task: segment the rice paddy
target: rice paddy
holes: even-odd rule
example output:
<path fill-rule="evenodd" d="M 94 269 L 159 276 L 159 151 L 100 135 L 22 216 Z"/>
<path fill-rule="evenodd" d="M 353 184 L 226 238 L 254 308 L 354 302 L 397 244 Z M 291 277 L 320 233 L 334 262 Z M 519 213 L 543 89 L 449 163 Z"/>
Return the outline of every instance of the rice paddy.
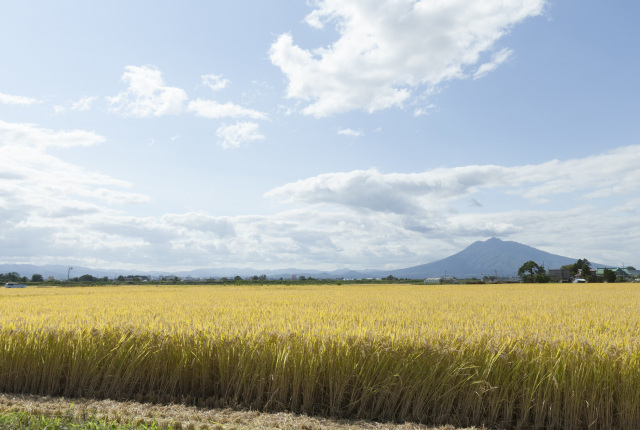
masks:
<path fill-rule="evenodd" d="M 0 392 L 186 404 L 205 407 L 240 407 L 263 411 L 286 411 L 322 416 L 441 424 L 498 426 L 503 428 L 640 429 L 640 288 L 639 284 L 445 285 L 428 285 L 148 286 L 79 288 L 32 288 L 0 291 Z"/>

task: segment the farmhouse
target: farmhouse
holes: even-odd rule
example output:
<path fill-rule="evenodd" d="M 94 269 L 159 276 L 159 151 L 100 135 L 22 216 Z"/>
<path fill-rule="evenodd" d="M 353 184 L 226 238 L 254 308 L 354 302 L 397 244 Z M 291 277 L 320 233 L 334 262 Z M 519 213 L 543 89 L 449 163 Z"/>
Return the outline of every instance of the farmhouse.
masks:
<path fill-rule="evenodd" d="M 548 275 L 549 275 L 550 280 L 557 282 L 571 282 L 571 278 L 570 271 L 567 269 L 549 269 Z"/>

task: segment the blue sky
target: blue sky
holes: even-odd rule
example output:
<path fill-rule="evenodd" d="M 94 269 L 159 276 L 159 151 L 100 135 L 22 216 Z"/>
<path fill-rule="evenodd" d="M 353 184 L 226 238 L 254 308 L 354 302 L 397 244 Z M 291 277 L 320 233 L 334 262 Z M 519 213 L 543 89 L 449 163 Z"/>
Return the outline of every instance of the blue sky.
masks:
<path fill-rule="evenodd" d="M 639 31 L 635 22 L 640 6 L 633 2 L 515 0 L 389 1 L 377 0 L 271 1 L 254 0 L 229 2 L 116 1 L 112 2 L 5 2 L 0 10 L 0 262 L 173 270 L 207 267 L 300 268 L 401 268 L 441 259 L 477 241 L 494 237 L 524 243 L 553 253 L 616 265 L 640 265 L 640 138 Z"/>

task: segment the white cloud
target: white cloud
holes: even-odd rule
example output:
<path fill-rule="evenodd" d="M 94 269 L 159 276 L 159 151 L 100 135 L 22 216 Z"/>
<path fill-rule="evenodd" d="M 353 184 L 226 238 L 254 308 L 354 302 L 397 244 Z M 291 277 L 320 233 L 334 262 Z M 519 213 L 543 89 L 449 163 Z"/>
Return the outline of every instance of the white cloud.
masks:
<path fill-rule="evenodd" d="M 227 217 L 216 217 L 203 212 L 191 212 L 183 214 L 167 214 L 162 216 L 162 221 L 172 226 L 177 228 L 181 227 L 190 230 L 210 233 L 220 237 L 231 237 L 235 235 L 235 229 L 231 218 Z"/>
<path fill-rule="evenodd" d="M 275 198 L 291 203 L 298 202 L 308 204 L 329 204 L 343 206 L 350 208 L 403 214 L 408 213 L 417 213 L 429 207 L 439 207 L 444 203 L 472 193 L 480 186 L 498 185 L 504 177 L 504 168 L 496 166 L 470 166 L 465 168 L 449 169 L 439 169 L 424 173 L 404 174 L 382 174 L 376 170 L 358 170 L 349 172 L 324 174 L 278 187 L 268 192 L 265 196 Z"/>
<path fill-rule="evenodd" d="M 361 130 L 354 130 L 350 128 L 345 128 L 347 129 L 339 129 L 338 132 L 339 135 L 344 135 L 354 137 L 359 137 L 364 136 L 364 132 Z"/>
<path fill-rule="evenodd" d="M 162 72 L 151 66 L 126 66 L 122 79 L 128 86 L 127 90 L 107 99 L 111 106 L 111 111 L 125 116 L 142 117 L 161 116 L 181 113 L 188 98 L 186 92 L 180 88 L 170 87 L 165 84 Z"/>
<path fill-rule="evenodd" d="M 496 69 L 500 65 L 509 59 L 513 52 L 512 50 L 506 48 L 494 54 L 491 61 L 487 63 L 482 64 L 474 74 L 473 77 L 474 80 L 479 79 L 485 76 L 490 72 Z"/>
<path fill-rule="evenodd" d="M 640 172 L 640 146 L 623 147 L 593 156 L 521 166 L 463 166 L 418 173 L 382 173 L 372 169 L 319 175 L 277 187 L 265 196 L 294 204 L 294 208 L 267 215 L 214 216 L 201 210 L 136 217 L 128 212 L 129 205 L 147 203 L 150 197 L 132 192 L 130 183 L 68 163 L 46 151 L 52 146 L 70 146 L 61 142 L 72 141 L 76 145 L 92 145 L 104 140 L 92 132 L 48 130 L 35 125 L 0 122 L 0 259 L 5 262 L 19 262 L 84 265 L 92 267 L 112 267 L 175 270 L 193 267 L 238 266 L 262 268 L 303 267 L 320 269 L 351 268 L 398 268 L 430 262 L 459 251 L 474 241 L 494 236 L 535 246 L 554 253 L 601 262 L 639 264 L 635 251 L 640 240 Z M 220 143 L 232 148 L 258 136 L 257 124 L 240 122 L 219 128 Z M 603 199 L 605 204 L 591 205 L 592 199 Z M 539 203 L 543 198 L 551 200 L 551 204 Z"/>
<path fill-rule="evenodd" d="M 540 15 L 546 0 L 520 0 L 509 2 L 481 0 L 452 0 L 445 2 L 435 2 L 428 0 L 319 0 L 314 3 L 315 9 L 306 18 L 307 24 L 320 29 L 327 23 L 334 22 L 340 38 L 329 46 L 308 50 L 295 45 L 290 34 L 281 34 L 269 49 L 270 60 L 288 77 L 287 97 L 310 102 L 304 109 L 304 113 L 319 117 L 359 109 L 371 112 L 396 106 L 403 106 L 420 86 L 435 86 L 447 80 L 467 78 L 468 70 L 481 61 L 484 54 L 490 52 L 496 42 L 516 24 L 528 17 Z M 506 59 L 511 51 L 504 49 L 482 70 L 484 74 Z"/>
<path fill-rule="evenodd" d="M 42 103 L 40 100 L 28 97 L 11 95 L 0 93 L 0 103 L 18 105 L 29 105 L 33 104 Z"/>
<path fill-rule="evenodd" d="M 98 97 L 93 97 L 85 96 L 71 105 L 71 110 L 78 111 L 86 111 L 90 109 L 92 104 L 96 99 Z"/>
<path fill-rule="evenodd" d="M 370 263 L 364 265 L 372 268 L 377 264 L 398 264 L 402 267 L 429 262 L 458 251 L 472 242 L 494 236 L 506 238 L 570 257 L 588 257 L 594 261 L 614 264 L 618 261 L 634 261 L 634 255 L 640 235 L 640 200 L 636 197 L 640 189 L 640 146 L 628 146 L 593 156 L 562 161 L 555 160 L 535 165 L 510 167 L 498 166 L 470 166 L 436 169 L 428 172 L 411 174 L 383 174 L 375 170 L 325 174 L 283 185 L 266 193 L 266 197 L 296 204 L 307 219 L 298 226 L 324 232 L 331 240 L 340 261 L 348 261 L 356 255 Z M 316 219 L 321 216 L 330 217 L 340 226 L 334 230 L 329 223 L 320 225 Z M 597 206 L 584 203 L 596 198 L 603 199 Z M 490 200 L 480 203 L 476 197 L 479 193 Z"/>
<path fill-rule="evenodd" d="M 112 219 L 122 216 L 121 209 L 128 204 L 137 204 L 149 201 L 147 196 L 127 191 L 131 184 L 69 163 L 46 152 L 51 147 L 87 146 L 101 142 L 105 139 L 93 133 L 79 130 L 69 131 L 54 131 L 27 124 L 0 122 L 0 196 L 0 236 L 3 242 L 0 257 L 5 261 L 26 261 L 33 257 L 35 264 L 42 264 L 58 255 L 75 255 L 79 257 L 105 245 L 101 242 L 102 234 L 90 227 L 98 219 Z"/>
<path fill-rule="evenodd" d="M 535 202 L 541 202 L 559 195 L 568 195 L 574 200 L 600 198 L 616 195 L 627 195 L 640 189 L 640 146 L 629 146 L 593 156 L 562 161 L 554 160 L 536 165 L 510 167 L 482 165 L 437 169 L 420 173 L 404 173 L 382 174 L 376 170 L 358 170 L 349 172 L 324 174 L 280 186 L 268 192 L 266 196 L 293 203 L 337 205 L 355 209 L 413 214 L 428 210 L 440 209 L 451 202 L 463 198 L 468 198 L 480 190 L 493 189 L 508 195 L 522 197 Z"/>
<path fill-rule="evenodd" d="M 158 268 L 164 270 L 175 270 L 190 267 L 235 266 L 263 268 L 305 267 L 318 269 L 353 268 L 397 268 L 430 262 L 459 251 L 474 241 L 496 236 L 539 247 L 554 253 L 605 262 L 622 260 L 632 262 L 637 257 L 624 250 L 635 250 L 640 239 L 639 201 L 629 201 L 625 209 L 636 213 L 620 215 L 616 210 L 602 211 L 585 205 L 566 210 L 519 210 L 477 213 L 431 213 L 417 217 L 396 213 L 352 211 L 346 208 L 332 210 L 310 207 L 268 215 L 249 215 L 229 217 L 214 216 L 201 212 L 190 212 L 152 217 L 135 217 L 96 206 L 72 204 L 47 212 L 35 208 L 9 206 L 11 219 L 3 213 L 0 229 L 4 245 L 8 239 L 14 241 L 11 251 L 23 257 L 38 255 L 37 261 L 80 264 L 98 267 Z M 11 258 L 0 249 L 0 255 L 6 261 Z"/>
<path fill-rule="evenodd" d="M 18 123 L 11 123 L 0 120 L 0 143 L 6 145 L 32 146 L 44 148 L 50 146 L 60 147 L 89 146 L 104 142 L 105 138 L 93 132 L 81 130 L 61 131 L 55 131 L 41 128 L 34 124 Z"/>
<path fill-rule="evenodd" d="M 77 111 L 86 111 L 90 110 L 91 106 L 98 97 L 92 96 L 85 96 L 75 102 L 72 102 L 68 108 L 63 105 L 55 105 L 54 108 L 55 113 L 63 113 L 68 110 Z"/>
<path fill-rule="evenodd" d="M 221 103 L 217 101 L 198 99 L 189 101 L 186 92 L 179 88 L 166 86 L 162 73 L 153 66 L 127 66 L 121 79 L 128 84 L 127 90 L 113 97 L 106 97 L 111 106 L 111 111 L 127 116 L 143 117 L 159 116 L 182 113 L 187 110 L 198 116 L 213 119 L 226 118 L 248 118 L 256 120 L 267 120 L 268 116 L 262 112 L 240 106 L 231 102 Z M 218 90 L 227 86 L 229 81 L 218 75 L 202 75 L 203 83 L 213 89 Z M 72 108 L 78 110 L 88 108 L 93 100 L 92 98 L 84 98 L 73 104 Z M 57 106 L 56 111 L 63 111 L 63 107 Z"/>
<path fill-rule="evenodd" d="M 434 104 L 429 104 L 429 105 L 422 107 L 414 109 L 414 115 L 415 117 L 429 115 L 432 110 L 436 109 L 436 105 Z"/>
<path fill-rule="evenodd" d="M 264 139 L 264 136 L 258 132 L 258 124 L 253 122 L 237 122 L 232 125 L 226 125 L 224 124 L 218 128 L 216 134 L 219 139 L 218 144 L 226 149 L 238 147 L 244 143 L 255 140 Z"/>
<path fill-rule="evenodd" d="M 521 186 L 516 190 L 526 198 L 534 200 L 543 200 L 548 196 L 573 193 L 582 199 L 604 198 L 619 195 L 624 195 L 635 192 L 640 188 L 640 171 L 637 167 L 640 162 L 640 145 L 633 145 L 615 149 L 601 154 L 564 161 L 553 160 L 542 164 L 522 167 L 514 186 Z M 521 185 L 532 184 L 529 188 Z"/>
<path fill-rule="evenodd" d="M 49 147 L 87 146 L 102 142 L 104 138 L 93 133 L 76 130 L 71 132 L 46 130 L 33 125 L 7 123 L 0 121 L 0 171 L 11 174 L 15 181 L 2 184 L 5 191 L 11 189 L 21 189 L 25 193 L 14 196 L 15 199 L 30 202 L 40 202 L 50 199 L 60 199 L 52 207 L 62 203 L 66 205 L 73 202 L 74 198 L 79 197 L 112 202 L 133 202 L 146 201 L 146 197 L 120 191 L 110 187 L 123 188 L 131 187 L 129 183 L 102 175 L 65 162 L 46 152 Z"/>
<path fill-rule="evenodd" d="M 208 74 L 201 76 L 202 80 L 202 84 L 208 87 L 214 91 L 218 91 L 228 87 L 230 84 L 229 80 L 222 77 L 222 75 Z"/>
<path fill-rule="evenodd" d="M 196 115 L 213 119 L 226 117 L 237 118 L 242 118 L 244 117 L 259 120 L 264 120 L 268 118 L 266 114 L 255 110 L 244 108 L 230 102 L 223 104 L 210 100 L 196 99 L 188 103 L 188 110 L 194 112 Z"/>

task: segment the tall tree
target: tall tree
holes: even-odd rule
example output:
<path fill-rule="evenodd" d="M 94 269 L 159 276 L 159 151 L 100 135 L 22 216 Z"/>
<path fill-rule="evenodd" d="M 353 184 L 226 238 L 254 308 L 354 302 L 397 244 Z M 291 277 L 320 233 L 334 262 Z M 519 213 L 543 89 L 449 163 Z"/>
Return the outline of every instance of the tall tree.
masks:
<path fill-rule="evenodd" d="M 571 266 L 570 271 L 571 276 L 579 276 L 587 280 L 591 280 L 591 263 L 586 259 L 580 259 L 575 263 Z"/>
<path fill-rule="evenodd" d="M 536 262 L 532 261 L 527 261 L 522 265 L 518 271 L 518 274 L 524 283 L 543 282 L 548 282 L 548 278 L 545 271 L 544 267 L 539 266 Z"/>
<path fill-rule="evenodd" d="M 616 276 L 615 272 L 607 268 L 605 268 L 603 274 L 604 281 L 608 283 L 612 283 L 616 282 Z"/>

